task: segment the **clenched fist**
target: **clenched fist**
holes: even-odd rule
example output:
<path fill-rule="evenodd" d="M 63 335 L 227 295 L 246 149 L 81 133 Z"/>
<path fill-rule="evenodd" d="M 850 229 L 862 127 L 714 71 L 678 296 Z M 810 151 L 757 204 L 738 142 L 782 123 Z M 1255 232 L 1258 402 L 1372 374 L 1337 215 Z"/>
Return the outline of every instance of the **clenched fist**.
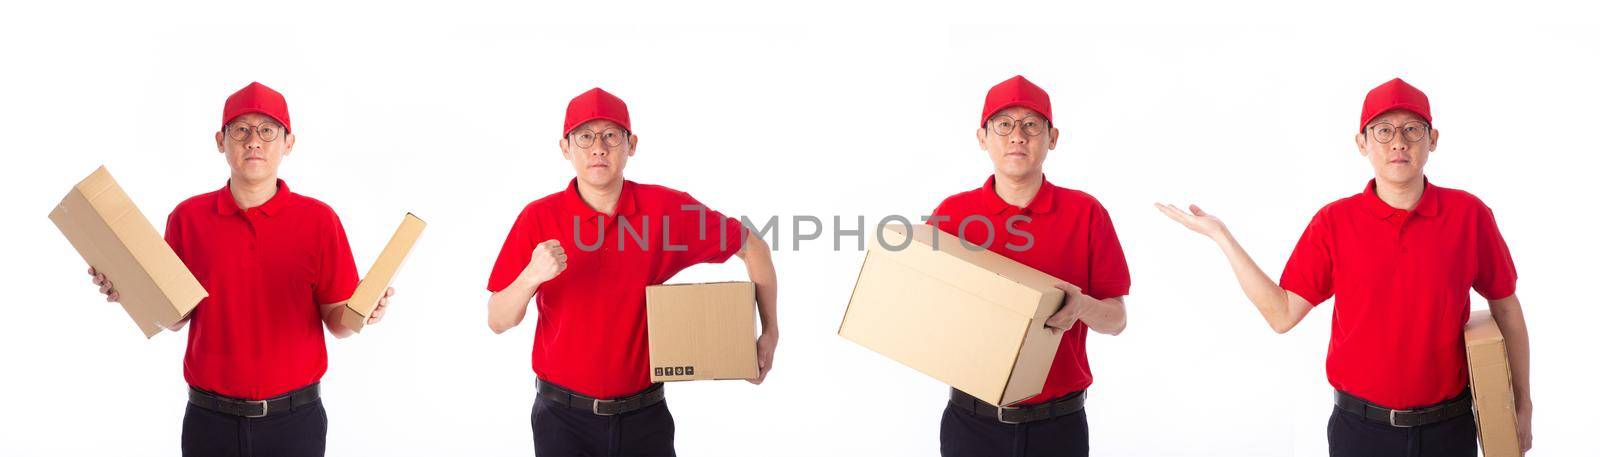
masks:
<path fill-rule="evenodd" d="M 530 280 L 540 283 L 544 283 L 555 277 L 566 268 L 567 257 L 561 244 L 555 238 L 540 243 L 535 247 L 530 260 L 522 275 Z"/>

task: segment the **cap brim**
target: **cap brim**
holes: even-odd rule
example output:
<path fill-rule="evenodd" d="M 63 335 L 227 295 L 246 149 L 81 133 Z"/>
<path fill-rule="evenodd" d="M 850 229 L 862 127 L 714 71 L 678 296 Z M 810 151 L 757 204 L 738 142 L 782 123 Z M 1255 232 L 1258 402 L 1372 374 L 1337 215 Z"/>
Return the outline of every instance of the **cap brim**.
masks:
<path fill-rule="evenodd" d="M 980 128 L 987 125 L 987 121 L 997 113 L 1006 109 L 1014 107 L 1022 107 L 1027 108 L 1045 117 L 1048 122 L 1054 122 L 1049 116 L 1044 114 L 1042 109 L 1034 103 L 1029 101 L 1022 101 L 1020 100 L 1007 103 L 994 108 L 985 113 L 983 117 L 980 121 Z"/>
<path fill-rule="evenodd" d="M 292 129 L 287 122 L 277 116 L 262 109 L 250 108 L 242 111 L 229 118 L 222 123 L 222 127 L 226 127 L 228 123 L 244 115 L 253 113 L 267 116 L 285 127 L 285 133 L 292 133 Z"/>
<path fill-rule="evenodd" d="M 1358 131 L 1364 131 L 1372 120 L 1385 114 L 1398 110 L 1408 111 L 1422 118 L 1425 122 L 1432 123 L 1431 116 L 1424 113 L 1421 107 L 1408 103 L 1402 103 L 1393 105 L 1370 116 L 1362 120 Z"/>
<path fill-rule="evenodd" d="M 566 129 L 561 136 L 565 137 L 582 125 L 588 122 L 599 119 L 607 120 L 616 123 L 631 134 L 631 126 L 626 122 L 610 116 L 597 115 L 589 117 L 577 122 L 573 123 L 571 127 Z"/>

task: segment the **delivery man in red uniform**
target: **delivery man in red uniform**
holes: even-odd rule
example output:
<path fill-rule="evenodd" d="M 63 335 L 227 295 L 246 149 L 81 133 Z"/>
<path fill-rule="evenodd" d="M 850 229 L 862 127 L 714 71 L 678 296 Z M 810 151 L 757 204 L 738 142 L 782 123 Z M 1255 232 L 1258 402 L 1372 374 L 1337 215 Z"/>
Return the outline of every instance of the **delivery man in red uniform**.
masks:
<path fill-rule="evenodd" d="M 770 370 L 777 341 L 776 277 L 768 245 L 732 218 L 706 208 L 688 194 L 665 187 L 624 180 L 623 170 L 638 146 L 624 101 L 597 87 L 570 100 L 559 146 L 577 175 L 564 189 L 529 203 L 515 219 L 489 278 L 488 325 L 498 334 L 520 324 L 535 299 L 538 313 L 532 356 L 538 394 L 530 417 L 537 456 L 674 456 L 674 422 L 665 402 L 662 384 L 650 382 L 645 305 L 645 286 L 664 283 L 680 270 L 699 263 L 720 263 L 735 255 L 743 260 L 756 290 L 762 332 L 757 341 L 759 384 Z"/>
<path fill-rule="evenodd" d="M 937 207 L 928 222 L 947 232 L 1067 282 L 1056 286 L 1067 293 L 1063 307 L 1046 321 L 1046 325 L 1065 332 L 1041 393 L 1017 405 L 1000 408 L 954 389 L 941 422 L 941 454 L 945 456 L 1087 456 L 1089 448 L 1087 424 L 1084 408 L 1085 390 L 1093 381 L 1084 349 L 1088 330 L 1115 336 L 1127 326 L 1123 297 L 1129 292 L 1130 280 L 1125 258 L 1107 210 L 1090 194 L 1057 186 L 1044 179 L 1043 163 L 1061 135 L 1053 123 L 1048 93 L 1019 75 L 989 89 L 975 138 L 994 164 L 993 175 L 979 188 L 950 196 Z"/>
<path fill-rule="evenodd" d="M 1432 184 L 1422 171 L 1440 135 L 1433 126 L 1428 99 L 1421 91 L 1397 78 L 1372 89 L 1365 98 L 1355 144 L 1374 169 L 1374 176 L 1360 193 L 1332 202 L 1317 212 L 1301 237 L 1276 284 L 1263 273 L 1218 218 L 1191 204 L 1189 213 L 1170 205 L 1156 205 L 1169 217 L 1219 244 L 1246 294 L 1274 330 L 1282 334 L 1297 325 L 1312 308 L 1332 297 L 1335 301 L 1326 367 L 1329 381 L 1336 391 L 1336 405 L 1327 425 L 1331 456 L 1477 456 L 1476 431 L 1468 390 L 1463 329 L 1468 317 L 1470 289 L 1486 298 L 1506 342 L 1512 369 L 1521 448 L 1531 448 L 1531 404 L 1528 385 L 1528 335 L 1520 303 L 1515 294 L 1517 276 L 1509 251 L 1489 208 L 1473 194 Z"/>
<path fill-rule="evenodd" d="M 181 441 L 184 456 L 321 456 L 325 450 L 327 419 L 319 394 L 318 384 L 327 367 L 324 327 L 338 339 L 354 333 L 341 324 L 343 302 L 353 294 L 358 278 L 345 233 L 338 216 L 326 203 L 295 193 L 277 176 L 280 163 L 292 152 L 295 141 L 284 96 L 264 85 L 254 82 L 230 96 L 224 106 L 221 130 L 215 134 L 216 146 L 232 171 L 224 188 L 186 199 L 169 214 L 164 238 L 209 293 L 191 313 L 169 330 L 177 331 L 191 321 L 183 371 L 190 388 Z M 91 267 L 90 274 L 110 302 L 119 300 L 114 285 Z M 381 320 L 393 288 L 388 290 L 367 323 Z"/>

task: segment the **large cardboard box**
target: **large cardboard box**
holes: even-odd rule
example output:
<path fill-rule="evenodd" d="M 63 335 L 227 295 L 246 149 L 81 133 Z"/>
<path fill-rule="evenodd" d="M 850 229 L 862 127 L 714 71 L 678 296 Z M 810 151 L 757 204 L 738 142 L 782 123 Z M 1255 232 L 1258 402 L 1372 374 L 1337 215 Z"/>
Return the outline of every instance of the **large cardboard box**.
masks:
<path fill-rule="evenodd" d="M 718 282 L 693 284 L 655 285 L 646 287 L 648 337 L 652 382 L 724 379 L 755 379 L 758 375 L 755 341 L 755 287 L 751 282 Z"/>
<path fill-rule="evenodd" d="M 346 307 L 341 323 L 358 333 L 363 329 L 368 318 L 389 286 L 425 227 L 426 223 L 411 213 L 407 213 L 398 228 L 367 273 L 358 284 L 351 298 L 342 303 Z"/>
<path fill-rule="evenodd" d="M 167 243 L 117 183 L 105 167 L 101 166 L 75 186 L 48 216 L 84 260 L 111 281 L 120 297 L 119 302 L 146 337 L 151 337 L 183 318 L 208 294 Z"/>
<path fill-rule="evenodd" d="M 1517 457 L 1522 455 L 1517 430 L 1512 379 L 1504 339 L 1489 310 L 1472 311 L 1464 333 L 1470 376 L 1470 383 L 1474 404 L 1474 411 L 1478 425 L 1480 446 L 1485 457 Z"/>
<path fill-rule="evenodd" d="M 882 241 L 870 246 L 838 333 L 843 337 L 911 367 L 988 403 L 1005 406 L 1039 394 L 1062 337 L 1047 330 L 1043 322 L 1061 306 L 1065 293 L 1053 286 L 1063 281 L 978 246 L 965 245 L 959 238 L 924 224 L 907 228 L 890 224 L 882 234 Z"/>

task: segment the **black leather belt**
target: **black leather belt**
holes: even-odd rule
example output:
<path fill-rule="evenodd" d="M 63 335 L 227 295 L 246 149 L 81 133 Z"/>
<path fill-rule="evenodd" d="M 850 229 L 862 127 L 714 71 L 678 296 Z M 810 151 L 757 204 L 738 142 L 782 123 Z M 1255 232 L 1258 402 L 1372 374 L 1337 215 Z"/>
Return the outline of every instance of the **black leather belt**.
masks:
<path fill-rule="evenodd" d="M 1074 414 L 1084 409 L 1086 391 L 1073 392 L 1047 403 L 1014 407 L 999 407 L 978 399 L 956 389 L 952 389 L 950 403 L 961 409 L 982 417 L 992 417 L 1002 423 L 1011 424 L 1018 424 L 1043 420 Z"/>
<path fill-rule="evenodd" d="M 316 402 L 320 397 L 320 383 L 313 384 L 274 398 L 263 400 L 248 400 L 224 396 L 198 389 L 191 386 L 189 392 L 189 403 L 207 410 L 247 418 L 260 418 L 290 412 Z"/>
<path fill-rule="evenodd" d="M 539 379 L 537 383 L 538 395 L 563 406 L 592 413 L 601 416 L 611 416 L 639 410 L 664 401 L 664 389 L 662 383 L 655 383 L 637 394 L 614 399 L 598 399 L 580 394 L 556 384 Z"/>
<path fill-rule="evenodd" d="M 1342 391 L 1336 391 L 1336 406 L 1340 409 L 1379 423 L 1387 424 L 1394 427 L 1416 427 L 1440 422 L 1470 413 L 1472 409 L 1472 402 L 1469 392 L 1464 391 L 1453 399 L 1428 407 L 1410 410 L 1394 410 L 1370 402 Z"/>

